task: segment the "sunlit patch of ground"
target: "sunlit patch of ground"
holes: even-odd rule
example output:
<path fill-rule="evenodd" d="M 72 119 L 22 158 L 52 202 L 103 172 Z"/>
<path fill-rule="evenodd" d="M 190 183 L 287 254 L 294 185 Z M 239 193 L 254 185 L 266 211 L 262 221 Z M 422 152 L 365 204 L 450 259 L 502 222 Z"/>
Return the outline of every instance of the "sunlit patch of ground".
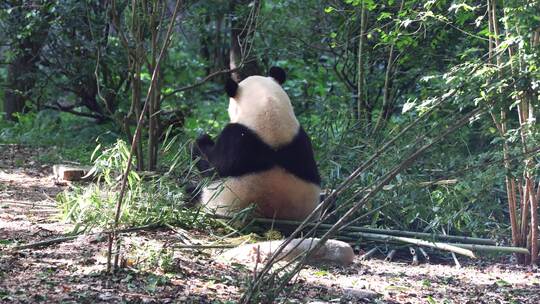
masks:
<path fill-rule="evenodd" d="M 319 284 L 329 287 L 336 287 L 351 293 L 377 292 L 384 301 L 402 303 L 445 303 L 510 303 L 540 303 L 540 274 L 537 269 L 506 264 L 480 265 L 470 264 L 460 268 L 451 265 L 423 264 L 416 266 L 412 266 L 408 263 L 388 262 L 378 259 L 374 259 L 366 261 L 357 261 L 354 266 L 342 271 L 331 270 L 323 272 L 312 269 L 303 271 L 302 275 L 307 283 L 314 284 Z"/>
<path fill-rule="evenodd" d="M 0 239 L 11 242 L 24 242 L 63 233 L 70 226 L 58 222 L 58 211 L 54 198 L 59 192 L 64 191 L 62 187 L 55 185 L 49 166 L 40 166 L 30 160 L 33 156 L 29 153 L 24 153 L 20 149 L 16 159 L 27 159 L 27 168 L 9 168 L 4 162 L 0 167 Z M 12 163 L 14 158 L 8 158 Z M 7 161 L 3 157 L 0 161 Z"/>

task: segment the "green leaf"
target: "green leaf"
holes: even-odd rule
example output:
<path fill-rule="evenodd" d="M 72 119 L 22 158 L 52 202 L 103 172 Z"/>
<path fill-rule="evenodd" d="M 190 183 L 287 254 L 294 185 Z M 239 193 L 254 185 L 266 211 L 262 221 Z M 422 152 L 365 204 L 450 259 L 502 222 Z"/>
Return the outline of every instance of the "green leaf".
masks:
<path fill-rule="evenodd" d="M 391 19 L 391 15 L 392 16 L 389 12 L 382 12 L 382 14 L 381 12 L 377 18 L 378 22 L 379 21 L 386 19 Z"/>
<path fill-rule="evenodd" d="M 497 286 L 502 287 L 508 287 L 512 285 L 508 282 L 502 279 L 500 279 L 496 281 Z"/>

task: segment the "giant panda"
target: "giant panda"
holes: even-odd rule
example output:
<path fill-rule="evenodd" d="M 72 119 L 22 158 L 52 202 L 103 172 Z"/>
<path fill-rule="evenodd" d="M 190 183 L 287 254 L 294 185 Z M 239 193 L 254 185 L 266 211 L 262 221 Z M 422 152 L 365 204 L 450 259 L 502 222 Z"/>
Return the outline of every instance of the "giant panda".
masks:
<path fill-rule="evenodd" d="M 195 142 L 193 155 L 199 159 L 198 166 L 200 170 L 214 170 L 219 179 L 205 187 L 198 197 L 198 202 L 220 215 L 232 215 L 254 203 L 256 216 L 279 219 L 300 220 L 304 219 L 318 206 L 320 193 L 320 179 L 310 139 L 296 118 L 289 97 L 281 86 L 286 78 L 285 70 L 273 66 L 269 71 L 268 76 L 251 76 L 238 83 L 231 79 L 227 80 L 225 90 L 229 97 L 228 113 L 230 121 L 214 141 L 209 135 L 205 134 L 199 137 Z"/>

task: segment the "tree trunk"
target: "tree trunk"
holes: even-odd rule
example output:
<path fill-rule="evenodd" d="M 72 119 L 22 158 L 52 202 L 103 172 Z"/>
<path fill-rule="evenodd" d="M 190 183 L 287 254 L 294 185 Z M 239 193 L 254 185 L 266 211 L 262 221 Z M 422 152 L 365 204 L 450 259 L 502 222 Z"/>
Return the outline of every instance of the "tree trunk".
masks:
<path fill-rule="evenodd" d="M 20 56 L 8 65 L 7 81 L 4 102 L 4 108 L 6 120 L 17 121 L 15 113 L 21 113 L 25 111 L 25 103 L 28 99 L 29 91 L 34 85 L 34 80 L 31 74 L 34 69 L 32 67 L 34 64 L 28 61 L 28 56 Z"/>
<path fill-rule="evenodd" d="M 357 68 L 358 72 L 357 85 L 357 95 L 356 116 L 357 120 L 363 120 L 364 128 L 368 128 L 367 127 L 366 107 L 364 97 L 365 94 L 364 89 L 365 80 L 364 69 L 364 48 L 365 34 L 367 19 L 364 1 L 362 2 L 360 13 L 360 21 L 361 19 L 359 42 L 358 51 L 357 58 L 358 56 Z"/>
<path fill-rule="evenodd" d="M 15 113 L 23 113 L 27 110 L 26 106 L 26 102 L 31 100 L 31 91 L 36 83 L 37 64 L 39 60 L 39 54 L 47 36 L 49 26 L 46 17 L 43 26 L 34 30 L 31 35 L 16 43 L 12 47 L 16 56 L 8 66 L 5 96 L 3 105 L 6 119 L 13 121 L 17 120 Z"/>
<path fill-rule="evenodd" d="M 205 62 L 205 70 L 206 76 L 212 72 L 211 66 L 212 67 L 215 60 L 215 56 L 211 56 L 210 48 L 211 44 L 211 31 L 209 28 L 211 25 L 211 20 L 209 15 L 205 16 L 203 24 L 200 26 L 201 30 L 200 35 L 201 42 L 201 46 L 200 53 Z"/>
<path fill-rule="evenodd" d="M 233 0 L 230 7 L 231 15 L 231 29 L 230 34 L 231 38 L 230 45 L 230 50 L 229 65 L 230 69 L 235 69 L 242 66 L 242 68 L 232 73 L 232 78 L 236 81 L 240 81 L 249 76 L 260 74 L 260 68 L 256 59 L 257 58 L 250 58 L 250 54 L 252 46 L 253 39 L 255 32 L 256 21 L 260 6 L 260 0 L 253 1 L 252 10 L 252 12 L 246 16 L 244 16 L 236 11 L 237 8 L 247 7 L 252 1 L 250 0 Z"/>
<path fill-rule="evenodd" d="M 3 105 L 7 120 L 17 121 L 15 113 L 21 113 L 26 111 L 26 102 L 30 100 L 31 93 L 36 81 L 37 65 L 41 49 L 47 37 L 52 15 L 46 6 L 38 9 L 42 15 L 39 23 L 31 25 L 29 34 L 21 39 L 16 38 L 12 40 L 11 47 L 15 56 L 13 60 L 8 66 L 6 87 Z M 22 16 L 36 10 L 32 7 L 25 5 L 25 1 L 13 1 L 10 5 L 12 10 L 8 17 L 18 24 L 15 26 L 19 28 Z M 23 23 L 22 26 L 30 26 Z"/>

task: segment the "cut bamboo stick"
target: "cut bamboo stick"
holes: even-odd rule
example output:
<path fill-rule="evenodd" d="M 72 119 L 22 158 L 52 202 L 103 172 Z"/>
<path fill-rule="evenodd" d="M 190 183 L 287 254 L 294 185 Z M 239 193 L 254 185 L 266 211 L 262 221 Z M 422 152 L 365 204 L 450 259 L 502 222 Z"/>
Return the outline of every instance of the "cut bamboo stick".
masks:
<path fill-rule="evenodd" d="M 360 255 L 360 260 L 366 260 L 370 258 L 378 251 L 378 247 L 375 247 L 373 248 L 367 252 L 365 253 L 361 256 Z"/>
<path fill-rule="evenodd" d="M 427 262 L 429 263 L 430 259 L 430 257 L 427 253 L 422 247 L 418 247 L 418 249 L 421 253 L 426 261 Z"/>
<path fill-rule="evenodd" d="M 417 266 L 419 263 L 417 251 L 412 247 L 409 247 L 409 252 L 411 253 L 412 259 L 412 264 L 413 266 Z"/>
<path fill-rule="evenodd" d="M 392 249 L 388 254 L 385 259 L 386 262 L 389 262 L 393 260 L 393 258 L 397 251 L 396 249 Z"/>

